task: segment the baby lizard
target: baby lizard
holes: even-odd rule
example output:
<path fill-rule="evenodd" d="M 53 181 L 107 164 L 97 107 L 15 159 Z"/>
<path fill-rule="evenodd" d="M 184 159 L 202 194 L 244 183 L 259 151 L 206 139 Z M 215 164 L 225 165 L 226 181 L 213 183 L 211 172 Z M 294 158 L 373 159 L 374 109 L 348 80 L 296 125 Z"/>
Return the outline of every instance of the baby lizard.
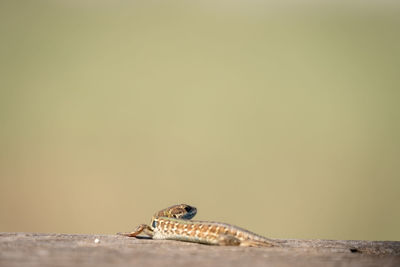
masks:
<path fill-rule="evenodd" d="M 135 237 L 142 232 L 154 239 L 166 239 L 192 242 L 212 245 L 233 246 L 265 246 L 263 247 L 279 246 L 279 241 L 266 238 L 236 226 L 223 223 L 206 221 L 199 221 L 191 220 L 197 213 L 197 208 L 184 204 L 180 204 L 169 207 L 158 212 L 153 216 L 150 225 L 142 224 L 137 227 L 132 233 L 117 233 L 120 235 L 131 237 Z"/>

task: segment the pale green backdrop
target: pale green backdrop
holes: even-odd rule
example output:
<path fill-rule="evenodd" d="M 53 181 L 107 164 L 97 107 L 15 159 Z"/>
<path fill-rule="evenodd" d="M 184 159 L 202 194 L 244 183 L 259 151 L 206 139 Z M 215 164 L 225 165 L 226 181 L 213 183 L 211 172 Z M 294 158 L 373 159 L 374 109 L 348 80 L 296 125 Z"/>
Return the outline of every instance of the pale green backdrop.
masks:
<path fill-rule="evenodd" d="M 198 207 L 198 219 L 232 223 L 269 237 L 302 238 L 400 240 L 400 5 L 386 1 L 320 1 L 241 1 L 81 1 L 22 1 L 2 0 L 0 7 L 0 231 L 87 233 L 113 233 L 132 230 L 137 224 L 148 222 L 155 211 L 176 203 L 187 203 Z"/>

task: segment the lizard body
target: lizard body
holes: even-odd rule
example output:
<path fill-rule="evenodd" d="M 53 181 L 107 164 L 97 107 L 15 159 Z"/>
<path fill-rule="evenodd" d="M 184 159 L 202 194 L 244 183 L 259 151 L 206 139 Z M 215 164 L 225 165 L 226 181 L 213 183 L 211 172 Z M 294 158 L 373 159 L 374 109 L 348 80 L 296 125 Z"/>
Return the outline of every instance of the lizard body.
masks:
<path fill-rule="evenodd" d="M 216 222 L 191 220 L 197 213 L 197 208 L 184 204 L 180 204 L 169 207 L 158 212 L 153 216 L 150 225 L 142 224 L 137 227 L 132 233 L 120 233 L 120 235 L 135 237 L 142 232 L 154 239 L 166 239 L 199 243 L 213 245 L 248 246 L 263 246 L 268 247 L 275 246 L 279 246 L 279 241 L 266 238 L 236 226 L 228 224 Z"/>

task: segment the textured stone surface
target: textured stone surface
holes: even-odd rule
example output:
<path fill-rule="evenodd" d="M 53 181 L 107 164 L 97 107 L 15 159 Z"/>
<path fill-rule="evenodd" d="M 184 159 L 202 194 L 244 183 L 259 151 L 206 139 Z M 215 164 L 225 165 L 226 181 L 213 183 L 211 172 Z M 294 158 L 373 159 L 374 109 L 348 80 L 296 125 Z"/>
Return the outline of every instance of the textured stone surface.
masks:
<path fill-rule="evenodd" d="M 209 246 L 184 242 L 129 238 L 113 235 L 80 235 L 58 234 L 16 233 L 0 233 L 0 266 L 148 266 L 209 266 L 360 266 L 400 266 L 400 242 L 339 241 L 309 240 L 287 240 L 285 248 L 258 248 Z M 349 248 L 356 249 L 362 252 L 351 252 Z"/>

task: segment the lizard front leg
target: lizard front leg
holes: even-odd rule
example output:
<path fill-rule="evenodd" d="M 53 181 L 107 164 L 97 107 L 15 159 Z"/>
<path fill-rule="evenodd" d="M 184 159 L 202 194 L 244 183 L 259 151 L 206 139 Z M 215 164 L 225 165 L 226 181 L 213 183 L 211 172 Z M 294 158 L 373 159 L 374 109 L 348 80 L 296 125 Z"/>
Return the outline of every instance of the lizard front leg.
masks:
<path fill-rule="evenodd" d="M 118 233 L 116 234 L 130 237 L 135 237 L 141 233 L 143 232 L 145 234 L 151 237 L 153 237 L 154 233 L 152 228 L 149 226 L 145 224 L 140 224 L 133 232 L 127 233 Z"/>

